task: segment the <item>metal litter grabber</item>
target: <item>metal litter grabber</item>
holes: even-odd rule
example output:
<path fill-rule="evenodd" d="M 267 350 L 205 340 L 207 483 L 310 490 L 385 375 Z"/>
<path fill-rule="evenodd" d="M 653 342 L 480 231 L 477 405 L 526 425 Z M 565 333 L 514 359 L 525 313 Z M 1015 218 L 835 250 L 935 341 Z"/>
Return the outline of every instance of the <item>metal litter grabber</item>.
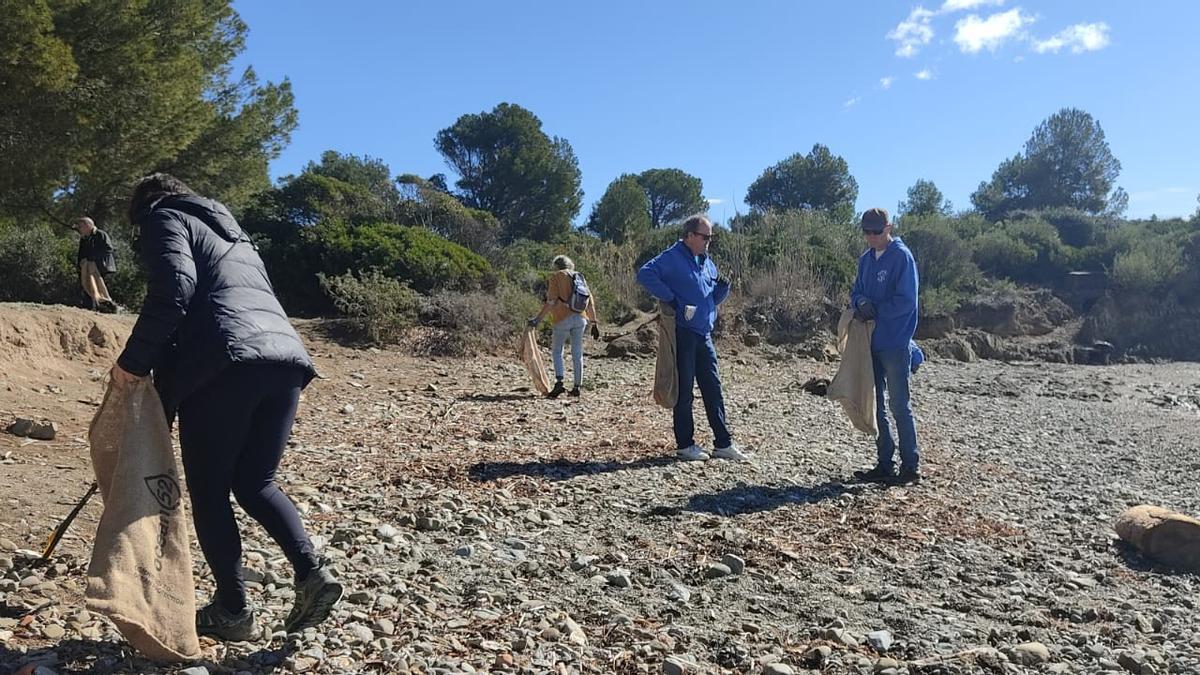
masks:
<path fill-rule="evenodd" d="M 50 536 L 44 549 L 41 556 L 41 561 L 48 561 L 54 550 L 60 541 L 70 525 L 93 495 L 98 491 L 98 483 L 93 482 L 88 490 L 74 508 L 58 526 Z"/>

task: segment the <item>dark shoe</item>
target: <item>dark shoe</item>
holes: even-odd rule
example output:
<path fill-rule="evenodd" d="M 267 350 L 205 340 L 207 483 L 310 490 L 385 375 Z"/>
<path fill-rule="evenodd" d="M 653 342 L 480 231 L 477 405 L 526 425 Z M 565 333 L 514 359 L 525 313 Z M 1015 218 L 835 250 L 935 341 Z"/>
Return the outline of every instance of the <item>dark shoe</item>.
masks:
<path fill-rule="evenodd" d="M 873 468 L 869 470 L 862 470 L 854 472 L 853 476 L 855 480 L 860 482 L 883 483 L 889 483 L 894 481 L 896 477 L 893 469 L 886 469 L 877 465 Z"/>
<path fill-rule="evenodd" d="M 113 301 L 105 300 L 101 300 L 98 304 L 98 312 L 109 314 L 114 314 L 118 312 L 118 307 Z"/>
<path fill-rule="evenodd" d="M 296 632 L 318 625 L 328 617 L 343 594 L 343 588 L 330 573 L 327 564 L 312 570 L 305 579 L 296 586 L 295 603 L 285 622 L 285 631 Z"/>
<path fill-rule="evenodd" d="M 575 387 L 567 394 L 572 397 L 580 397 L 581 391 L 579 387 Z"/>
<path fill-rule="evenodd" d="M 546 394 L 547 397 L 553 399 L 566 392 L 566 390 L 563 385 L 561 381 L 557 381 L 551 391 Z"/>
<path fill-rule="evenodd" d="M 215 598 L 206 605 L 196 611 L 196 629 L 198 635 L 212 637 L 222 641 L 238 642 L 251 640 L 255 633 L 254 612 L 246 605 L 239 614 L 233 614 L 223 607 L 218 600 Z"/>
<path fill-rule="evenodd" d="M 916 484 L 920 483 L 922 477 L 919 470 L 901 469 L 897 481 L 900 484 Z"/>

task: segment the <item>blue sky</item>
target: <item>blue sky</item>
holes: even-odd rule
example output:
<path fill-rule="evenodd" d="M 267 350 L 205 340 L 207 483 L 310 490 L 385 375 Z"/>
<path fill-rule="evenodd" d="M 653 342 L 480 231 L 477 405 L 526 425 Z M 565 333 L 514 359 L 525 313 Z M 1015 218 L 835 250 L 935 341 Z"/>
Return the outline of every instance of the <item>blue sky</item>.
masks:
<path fill-rule="evenodd" d="M 452 174 L 433 146 L 433 136 L 463 114 L 489 110 L 500 102 L 514 102 L 538 114 L 547 133 L 569 139 L 579 159 L 585 194 L 581 220 L 617 175 L 674 166 L 702 178 L 713 216 L 723 220 L 742 210 L 745 189 L 766 167 L 820 142 L 846 159 L 860 187 L 858 210 L 880 205 L 892 210 L 917 178 L 931 179 L 960 208 L 969 207 L 969 194 L 1006 158 L 1018 152 L 1038 123 L 1063 107 L 1081 107 L 1098 119 L 1123 169 L 1118 183 L 1130 193 L 1130 217 L 1190 215 L 1200 192 L 1200 42 L 1195 36 L 1200 4 L 1192 0 L 1057 2 L 999 0 L 939 0 L 917 5 L 903 2 L 702 1 L 488 2 L 295 1 L 235 0 L 234 7 L 250 27 L 241 65 L 252 65 L 264 80 L 292 79 L 301 121 L 290 145 L 272 165 L 273 177 L 295 172 L 326 149 L 383 159 L 395 173 Z"/>

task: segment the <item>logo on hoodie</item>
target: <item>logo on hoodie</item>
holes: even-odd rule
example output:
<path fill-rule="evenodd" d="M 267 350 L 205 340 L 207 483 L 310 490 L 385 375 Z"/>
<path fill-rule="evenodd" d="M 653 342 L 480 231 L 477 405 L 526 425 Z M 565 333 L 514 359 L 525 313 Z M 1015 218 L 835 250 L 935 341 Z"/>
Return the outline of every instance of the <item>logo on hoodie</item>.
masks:
<path fill-rule="evenodd" d="M 877 283 L 883 283 L 888 279 L 889 270 L 885 269 L 881 269 L 877 274 Z"/>

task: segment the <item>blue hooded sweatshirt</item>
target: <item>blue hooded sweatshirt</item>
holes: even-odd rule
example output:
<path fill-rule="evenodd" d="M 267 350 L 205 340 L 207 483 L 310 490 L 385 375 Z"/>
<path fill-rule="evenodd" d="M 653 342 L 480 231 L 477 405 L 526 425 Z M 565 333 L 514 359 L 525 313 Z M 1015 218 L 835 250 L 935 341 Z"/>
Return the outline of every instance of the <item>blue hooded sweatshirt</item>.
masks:
<path fill-rule="evenodd" d="M 851 294 L 851 307 L 857 307 L 862 298 L 870 300 L 876 308 L 876 323 L 872 338 L 872 351 L 882 351 L 909 347 L 916 330 L 918 319 L 918 297 L 919 281 L 914 256 L 899 237 L 893 239 L 882 255 L 877 258 L 874 249 L 869 249 L 860 256 L 857 275 Z"/>
<path fill-rule="evenodd" d="M 676 310 L 676 324 L 702 336 L 710 334 L 715 324 L 718 305 L 726 299 L 730 290 L 728 285 L 717 283 L 718 272 L 715 263 L 706 255 L 694 256 L 681 239 L 641 267 L 637 274 L 637 280 L 652 296 L 673 306 Z M 685 319 L 684 307 L 692 304 L 698 308 L 690 321 Z"/>

